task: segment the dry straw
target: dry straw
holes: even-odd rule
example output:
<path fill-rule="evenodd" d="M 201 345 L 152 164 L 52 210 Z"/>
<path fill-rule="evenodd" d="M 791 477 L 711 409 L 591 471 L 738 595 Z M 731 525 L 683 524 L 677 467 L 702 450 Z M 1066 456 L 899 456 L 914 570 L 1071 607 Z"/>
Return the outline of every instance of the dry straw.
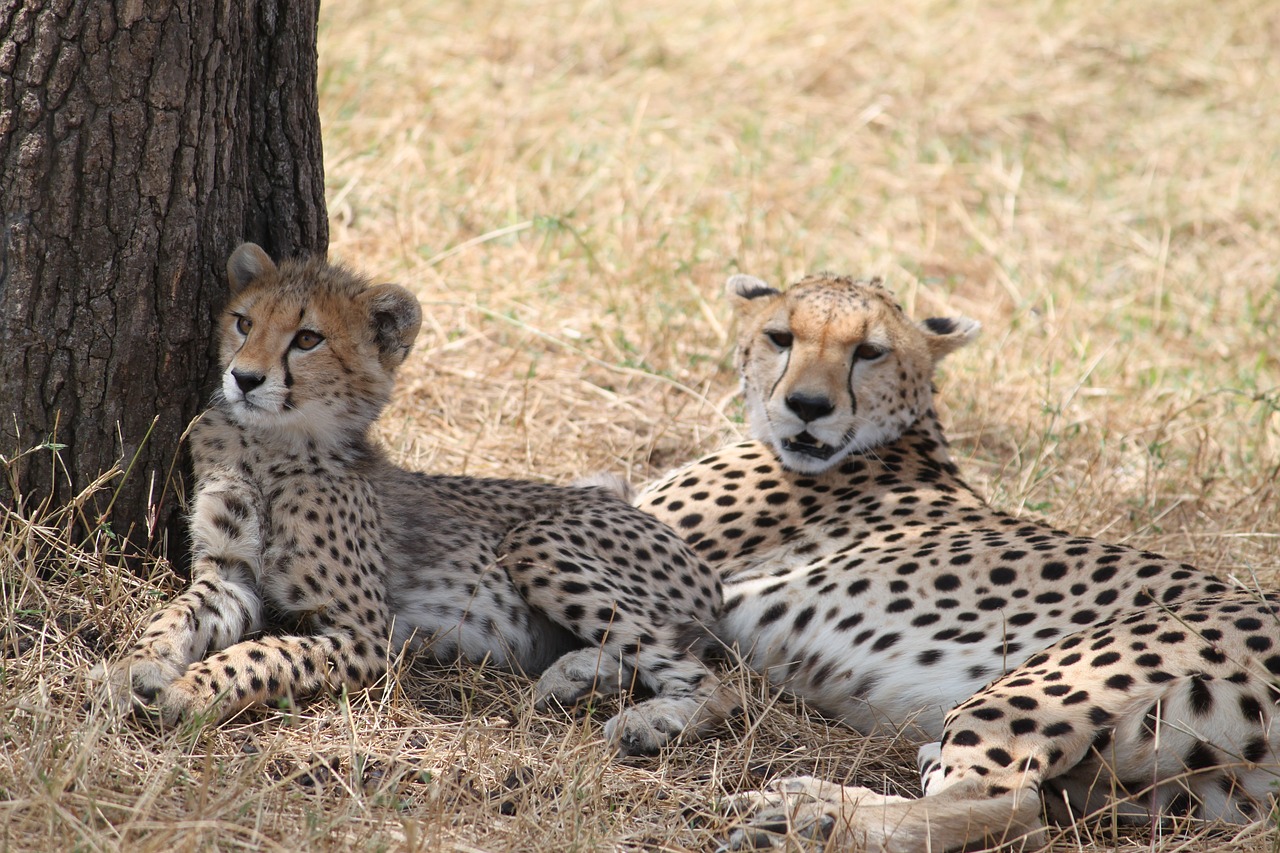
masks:
<path fill-rule="evenodd" d="M 1191 561 L 1207 569 L 1275 582 L 1280 562 L 1280 366 L 1279 362 L 1280 18 L 1268 0 L 1115 4 L 906 0 L 883 4 L 831 2 L 417 2 L 326 2 L 319 46 L 333 256 L 414 289 L 426 307 L 426 327 L 380 431 L 399 461 L 430 470 L 565 480 L 604 469 L 642 481 L 741 432 L 720 282 L 740 270 L 783 283 L 814 269 L 883 276 L 917 316 L 960 311 L 983 322 L 984 338 L 944 366 L 942 405 L 966 477 L 1001 508 Z M 70 507 L 3 516 L 0 545 L 4 661 L 0 694 L 0 850 L 711 850 L 724 827 L 709 811 L 717 798 L 778 773 L 816 772 L 897 793 L 913 793 L 911 736 L 864 738 L 829 723 L 737 672 L 747 711 L 715 737 L 644 760 L 611 762 L 598 738 L 609 699 L 580 716 L 531 711 L 527 680 L 471 669 L 435 671 L 401 662 L 382 691 L 246 714 L 216 730 L 152 733 L 84 708 L 83 670 L 130 639 L 145 614 L 179 585 L 165 564 L 138 575 L 122 569 L 106 530 L 84 543 L 66 540 Z M 1192 826 L 1122 832 L 1108 826 L 1065 828 L 1061 850 L 1273 850 L 1274 834 L 1220 835 Z"/>

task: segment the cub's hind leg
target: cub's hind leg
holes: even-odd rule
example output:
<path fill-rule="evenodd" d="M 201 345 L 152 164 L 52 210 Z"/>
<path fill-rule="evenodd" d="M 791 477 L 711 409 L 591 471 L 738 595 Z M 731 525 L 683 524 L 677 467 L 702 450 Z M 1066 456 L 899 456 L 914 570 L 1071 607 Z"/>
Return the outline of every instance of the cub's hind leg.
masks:
<path fill-rule="evenodd" d="M 568 654 L 549 668 L 537 687 L 540 699 L 570 702 L 592 691 L 629 682 L 632 675 L 656 695 L 626 710 L 605 725 L 605 735 L 625 753 L 653 752 L 684 732 L 697 734 L 722 719 L 734 707 L 731 695 L 699 656 L 710 640 L 708 629 L 721 606 L 718 578 L 663 524 L 620 502 L 584 493 L 581 500 L 569 501 L 555 513 L 520 525 L 505 539 L 501 563 L 527 603 L 573 633 L 587 648 Z"/>

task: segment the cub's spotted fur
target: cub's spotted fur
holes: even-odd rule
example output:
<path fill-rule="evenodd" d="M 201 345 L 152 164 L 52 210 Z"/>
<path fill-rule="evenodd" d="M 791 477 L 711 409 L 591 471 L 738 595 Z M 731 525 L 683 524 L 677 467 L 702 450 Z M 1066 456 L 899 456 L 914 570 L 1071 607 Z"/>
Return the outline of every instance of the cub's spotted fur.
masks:
<path fill-rule="evenodd" d="M 738 360 L 754 441 L 736 444 L 678 470 L 642 491 L 636 504 L 671 524 L 722 576 L 727 600 L 715 632 L 767 678 L 862 731 L 891 726 L 941 739 L 920 750 L 926 797 L 910 801 L 808 779 L 784 780 L 768 793 L 743 795 L 732 803 L 747 819 L 731 840 L 739 848 L 768 842 L 779 827 L 892 850 L 939 849 L 1040 831 L 1040 793 L 1057 808 L 1089 813 L 1121 793 L 1126 817 L 1176 811 L 1236 821 L 1258 818 L 1277 776 L 1274 680 L 1280 669 L 1280 597 L 1235 588 L 1193 567 L 1152 554 L 1079 537 L 993 510 L 960 479 L 933 409 L 931 378 L 937 361 L 975 336 L 978 324 L 963 318 L 911 322 L 880 283 L 825 276 L 807 278 L 783 294 L 755 278 L 734 276 L 727 289 L 741 320 Z"/>
<path fill-rule="evenodd" d="M 395 467 L 369 437 L 369 428 L 389 400 L 395 374 L 419 332 L 422 312 L 414 296 L 392 284 L 371 285 L 348 270 L 319 261 L 273 263 L 256 245 L 244 244 L 227 262 L 232 295 L 220 329 L 222 386 L 190 437 L 197 483 L 191 527 L 194 544 L 193 580 L 190 589 L 155 615 L 132 651 L 102 674 L 118 700 L 151 704 L 166 721 L 194 715 L 221 719 L 247 706 L 326 689 L 368 687 L 403 647 L 423 647 L 442 660 L 458 658 L 543 673 L 536 689 L 539 700 L 571 703 L 601 684 L 629 683 L 633 674 L 656 694 L 606 724 L 606 734 L 625 751 L 651 751 L 684 731 L 698 731 L 725 711 L 721 687 L 697 655 L 722 602 L 717 576 L 661 523 L 595 487 L 565 488 L 531 482 L 432 476 Z M 266 611 L 297 630 L 244 639 L 263 629 Z"/>

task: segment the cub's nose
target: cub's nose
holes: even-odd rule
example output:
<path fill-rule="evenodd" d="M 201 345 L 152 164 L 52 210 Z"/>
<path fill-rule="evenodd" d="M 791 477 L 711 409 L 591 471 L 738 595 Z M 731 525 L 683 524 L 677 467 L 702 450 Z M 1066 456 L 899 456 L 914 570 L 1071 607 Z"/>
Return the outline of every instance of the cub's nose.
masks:
<path fill-rule="evenodd" d="M 265 375 L 253 372 L 241 371 L 233 369 L 231 373 L 237 385 L 243 393 L 248 393 L 263 384 L 265 380 Z"/>
<path fill-rule="evenodd" d="M 835 409 L 832 403 L 824 396 L 794 393 L 786 397 L 785 401 L 787 406 L 791 410 L 806 423 L 810 422 L 829 414 Z"/>

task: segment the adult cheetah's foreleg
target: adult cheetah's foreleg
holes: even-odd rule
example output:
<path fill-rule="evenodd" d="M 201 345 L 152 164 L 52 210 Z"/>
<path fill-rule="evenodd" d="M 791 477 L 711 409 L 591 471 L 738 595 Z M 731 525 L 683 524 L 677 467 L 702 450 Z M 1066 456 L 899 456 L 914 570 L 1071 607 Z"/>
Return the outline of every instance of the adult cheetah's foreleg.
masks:
<path fill-rule="evenodd" d="M 770 849 L 784 839 L 822 842 L 824 849 L 853 849 L 877 853 L 916 853 L 927 850 L 969 849 L 972 844 L 1011 850 L 1033 850 L 1044 846 L 1045 835 L 1035 786 L 1023 786 L 992 797 L 980 781 L 967 780 L 936 795 L 914 799 L 882 794 L 862 786 L 844 786 L 809 777 L 793 777 L 773 782 L 763 791 L 738 794 L 724 803 L 724 810 L 740 822 L 729 834 L 726 850 Z"/>

